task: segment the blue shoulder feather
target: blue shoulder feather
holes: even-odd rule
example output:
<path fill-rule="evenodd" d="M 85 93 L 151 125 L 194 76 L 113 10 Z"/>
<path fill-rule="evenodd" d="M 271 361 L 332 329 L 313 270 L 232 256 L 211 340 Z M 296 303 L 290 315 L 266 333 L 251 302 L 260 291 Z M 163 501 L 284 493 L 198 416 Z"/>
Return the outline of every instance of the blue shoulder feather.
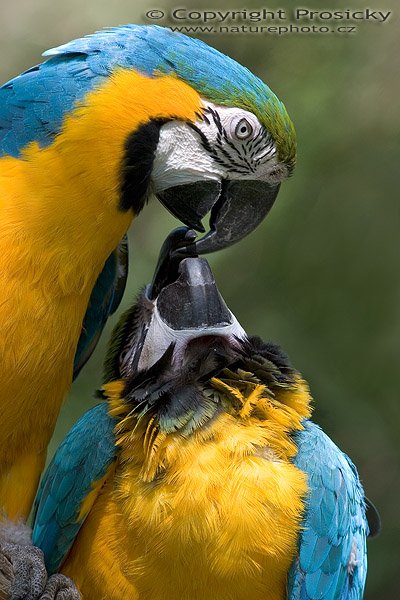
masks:
<path fill-rule="evenodd" d="M 116 455 L 113 430 L 116 422 L 108 415 L 108 404 L 104 402 L 99 404 L 85 414 L 72 428 L 58 449 L 42 480 L 35 503 L 32 538 L 34 545 L 42 549 L 49 574 L 57 572 L 83 523 L 77 519 L 83 502 L 92 489 L 92 484 L 104 478 Z"/>
<path fill-rule="evenodd" d="M 292 565 L 288 580 L 288 600 L 362 600 L 367 568 L 366 539 L 368 532 L 368 525 L 366 519 L 364 493 L 355 467 L 348 457 L 325 435 L 319 427 L 311 422 L 304 422 L 305 430 L 295 434 L 295 441 L 298 447 L 298 453 L 294 461 L 297 467 L 308 475 L 309 494 L 306 500 L 306 510 L 300 536 L 298 555 Z"/>

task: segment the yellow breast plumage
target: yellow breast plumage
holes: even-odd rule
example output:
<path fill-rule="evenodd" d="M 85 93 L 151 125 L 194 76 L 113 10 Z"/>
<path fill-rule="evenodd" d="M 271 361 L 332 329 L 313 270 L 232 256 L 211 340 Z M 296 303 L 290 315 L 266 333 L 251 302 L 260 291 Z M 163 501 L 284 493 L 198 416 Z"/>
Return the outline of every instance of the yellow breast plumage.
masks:
<path fill-rule="evenodd" d="M 76 581 L 86 599 L 105 597 L 119 599 L 130 597 L 142 600 L 208 600 L 212 597 L 221 600 L 283 600 L 285 592 L 287 572 L 294 555 L 307 485 L 304 474 L 289 461 L 297 452 L 289 433 L 301 427 L 301 420 L 310 415 L 308 387 L 298 379 L 290 389 L 271 391 L 248 374 L 225 371 L 224 377 L 212 379 L 202 393 L 218 395 L 223 407 L 208 423 L 186 437 L 177 432 L 166 434 L 160 431 L 153 416 L 137 421 L 120 395 L 122 387 L 118 381 L 105 386 L 105 392 L 111 400 L 111 414 L 119 418 L 117 437 L 121 452 L 114 476 L 110 478 L 90 513 L 62 570 Z M 100 596 L 108 588 L 110 595 Z"/>
<path fill-rule="evenodd" d="M 42 148 L 36 141 L 26 145 L 20 158 L 0 157 L 0 287 L 3 291 L 0 307 L 0 360 L 2 375 L 0 398 L 2 417 L 0 428 L 0 506 L 12 518 L 28 516 L 46 456 L 46 451 L 60 407 L 71 383 L 74 357 L 90 295 L 107 258 L 115 249 L 132 221 L 134 214 L 132 210 L 122 211 L 119 206 L 122 167 L 126 137 L 151 118 L 160 116 L 193 119 L 200 102 L 199 95 L 186 84 L 170 76 L 151 79 L 132 70 L 115 70 L 108 80 L 85 97 L 85 101 L 67 115 L 60 131 L 51 144 Z"/>

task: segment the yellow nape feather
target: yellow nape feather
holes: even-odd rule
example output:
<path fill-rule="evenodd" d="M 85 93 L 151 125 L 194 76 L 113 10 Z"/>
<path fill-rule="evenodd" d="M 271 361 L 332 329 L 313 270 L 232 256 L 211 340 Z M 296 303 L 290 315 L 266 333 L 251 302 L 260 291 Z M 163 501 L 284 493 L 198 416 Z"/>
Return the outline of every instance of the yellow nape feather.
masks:
<path fill-rule="evenodd" d="M 275 389 L 273 393 L 264 386 L 245 378 L 232 379 L 230 373 L 208 383 L 211 389 L 220 395 L 225 408 L 208 423 L 185 437 L 177 432 L 167 434 L 160 432 L 153 416 L 146 416 L 137 421 L 128 404 L 117 397 L 122 388 L 119 381 L 103 387 L 110 400 L 110 413 L 118 419 L 116 434 L 121 453 L 114 477 L 109 479 L 88 517 L 61 571 L 76 580 L 85 600 L 104 598 L 115 600 L 130 598 L 144 600 L 285 600 L 287 572 L 294 557 L 307 486 L 305 475 L 289 461 L 297 451 L 289 433 L 302 428 L 301 420 L 310 414 L 310 397 L 306 384 L 298 378 L 290 390 Z"/>

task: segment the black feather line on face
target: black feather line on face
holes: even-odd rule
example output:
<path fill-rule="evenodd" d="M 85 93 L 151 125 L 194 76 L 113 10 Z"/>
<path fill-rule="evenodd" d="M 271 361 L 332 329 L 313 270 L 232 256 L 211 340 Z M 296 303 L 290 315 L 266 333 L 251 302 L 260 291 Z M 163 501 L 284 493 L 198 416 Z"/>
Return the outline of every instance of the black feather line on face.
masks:
<path fill-rule="evenodd" d="M 229 138 L 226 131 L 224 129 L 224 140 L 227 145 L 237 156 L 239 160 L 243 162 L 250 172 L 254 172 L 255 170 L 251 163 L 248 160 L 246 154 L 247 149 L 245 143 L 242 143 L 237 147 Z"/>
<path fill-rule="evenodd" d="M 211 116 L 217 129 L 217 133 L 215 143 L 211 142 L 203 131 L 199 127 L 192 123 L 187 123 L 199 136 L 203 147 L 212 157 L 215 161 L 226 169 L 230 173 L 235 173 L 241 175 L 248 175 L 255 172 L 262 163 L 267 162 L 274 156 L 274 145 L 272 137 L 265 128 L 261 128 L 253 139 L 235 143 L 231 139 L 229 134 L 223 126 L 218 112 L 210 107 L 203 111 L 202 120 L 209 125 L 210 121 L 206 114 Z M 265 151 L 263 157 L 257 158 L 257 153 L 265 146 Z"/>
<path fill-rule="evenodd" d="M 222 125 L 221 119 L 217 111 L 210 107 L 208 108 L 207 108 L 205 112 L 207 112 L 211 115 L 218 130 L 220 134 L 222 134 L 224 129 Z"/>
<path fill-rule="evenodd" d="M 194 124 L 190 122 L 188 122 L 189 127 L 196 132 L 199 136 L 203 147 L 209 154 L 213 154 L 213 150 L 208 140 L 208 139 L 204 133 L 199 127 Z"/>
<path fill-rule="evenodd" d="M 135 131 L 128 136 L 125 145 L 125 149 L 122 167 L 122 177 L 120 193 L 120 210 L 125 211 L 132 209 L 137 216 L 140 213 L 146 203 L 155 154 L 159 140 L 161 127 L 167 122 L 173 119 L 154 119 L 142 125 Z"/>

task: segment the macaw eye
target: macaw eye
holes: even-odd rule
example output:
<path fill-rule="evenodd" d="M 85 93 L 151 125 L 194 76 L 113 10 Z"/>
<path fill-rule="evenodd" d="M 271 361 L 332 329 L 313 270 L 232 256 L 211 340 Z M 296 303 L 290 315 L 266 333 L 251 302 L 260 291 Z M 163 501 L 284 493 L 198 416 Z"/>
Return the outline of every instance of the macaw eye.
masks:
<path fill-rule="evenodd" d="M 252 136 L 254 132 L 254 129 L 250 122 L 245 118 L 241 118 L 237 123 L 234 130 L 235 137 L 240 140 L 245 140 Z"/>

